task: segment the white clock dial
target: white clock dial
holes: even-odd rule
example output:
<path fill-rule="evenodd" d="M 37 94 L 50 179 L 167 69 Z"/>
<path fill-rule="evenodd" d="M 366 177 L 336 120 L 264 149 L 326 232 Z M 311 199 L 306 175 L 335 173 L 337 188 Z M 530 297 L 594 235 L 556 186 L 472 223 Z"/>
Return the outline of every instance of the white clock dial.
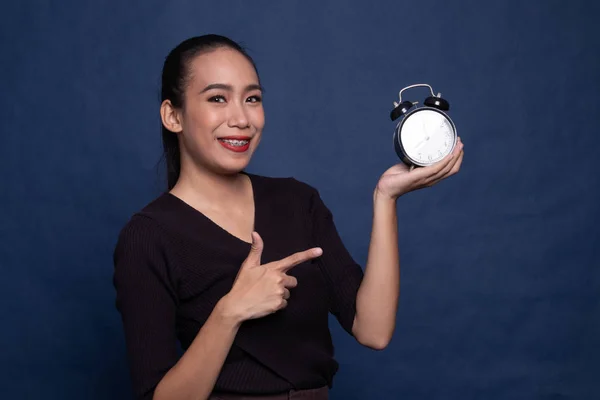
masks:
<path fill-rule="evenodd" d="M 401 127 L 400 138 L 402 145 L 407 156 L 419 164 L 428 165 L 441 160 L 451 152 L 455 143 L 455 133 L 451 122 L 442 114 L 433 110 L 423 109 L 415 112 L 407 117 Z"/>

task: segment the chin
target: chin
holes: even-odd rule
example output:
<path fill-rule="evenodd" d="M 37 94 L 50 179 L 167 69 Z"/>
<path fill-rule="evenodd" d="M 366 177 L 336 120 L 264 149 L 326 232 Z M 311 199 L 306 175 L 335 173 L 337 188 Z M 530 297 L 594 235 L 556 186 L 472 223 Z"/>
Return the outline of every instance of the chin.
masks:
<path fill-rule="evenodd" d="M 248 160 L 244 160 L 244 162 L 235 162 L 224 164 L 219 165 L 218 171 L 220 174 L 227 175 L 234 175 L 239 173 L 243 171 L 247 167 L 249 163 L 249 158 Z"/>

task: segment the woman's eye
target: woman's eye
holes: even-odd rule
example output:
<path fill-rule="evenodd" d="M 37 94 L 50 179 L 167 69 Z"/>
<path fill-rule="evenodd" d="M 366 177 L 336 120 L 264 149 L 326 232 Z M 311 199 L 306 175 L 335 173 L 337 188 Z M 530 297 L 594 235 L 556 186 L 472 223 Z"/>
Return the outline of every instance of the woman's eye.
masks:
<path fill-rule="evenodd" d="M 262 101 L 262 98 L 260 96 L 256 95 L 248 98 L 247 101 L 251 103 L 257 103 Z"/>
<path fill-rule="evenodd" d="M 221 103 L 225 102 L 225 98 L 223 96 L 219 95 L 215 96 L 214 96 L 210 98 L 209 97 L 209 102 L 216 102 Z"/>

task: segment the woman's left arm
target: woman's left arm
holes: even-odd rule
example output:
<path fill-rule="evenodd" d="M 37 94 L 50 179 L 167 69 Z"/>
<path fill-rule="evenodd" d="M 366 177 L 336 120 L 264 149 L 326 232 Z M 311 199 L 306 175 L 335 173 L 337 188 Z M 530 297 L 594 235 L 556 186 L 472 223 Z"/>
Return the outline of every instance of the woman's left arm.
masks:
<path fill-rule="evenodd" d="M 357 294 L 355 315 L 352 332 L 359 343 L 374 349 L 383 349 L 388 345 L 393 335 L 398 305 L 400 279 L 396 201 L 403 194 L 433 185 L 459 171 L 464 154 L 463 145 L 459 138 L 458 145 L 448 158 L 430 167 L 418 168 L 411 171 L 403 164 L 395 165 L 383 174 L 378 183 L 373 196 L 374 205 L 372 230 L 368 255 L 364 276 Z"/>

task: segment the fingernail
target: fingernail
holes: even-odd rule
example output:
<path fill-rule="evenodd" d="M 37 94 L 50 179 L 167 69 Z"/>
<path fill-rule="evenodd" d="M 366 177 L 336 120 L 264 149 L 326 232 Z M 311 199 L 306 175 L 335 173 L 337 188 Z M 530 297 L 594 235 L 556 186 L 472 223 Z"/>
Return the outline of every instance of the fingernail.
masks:
<path fill-rule="evenodd" d="M 321 248 L 318 248 L 316 249 L 312 252 L 316 255 L 314 256 L 318 256 L 322 255 L 323 251 Z"/>

